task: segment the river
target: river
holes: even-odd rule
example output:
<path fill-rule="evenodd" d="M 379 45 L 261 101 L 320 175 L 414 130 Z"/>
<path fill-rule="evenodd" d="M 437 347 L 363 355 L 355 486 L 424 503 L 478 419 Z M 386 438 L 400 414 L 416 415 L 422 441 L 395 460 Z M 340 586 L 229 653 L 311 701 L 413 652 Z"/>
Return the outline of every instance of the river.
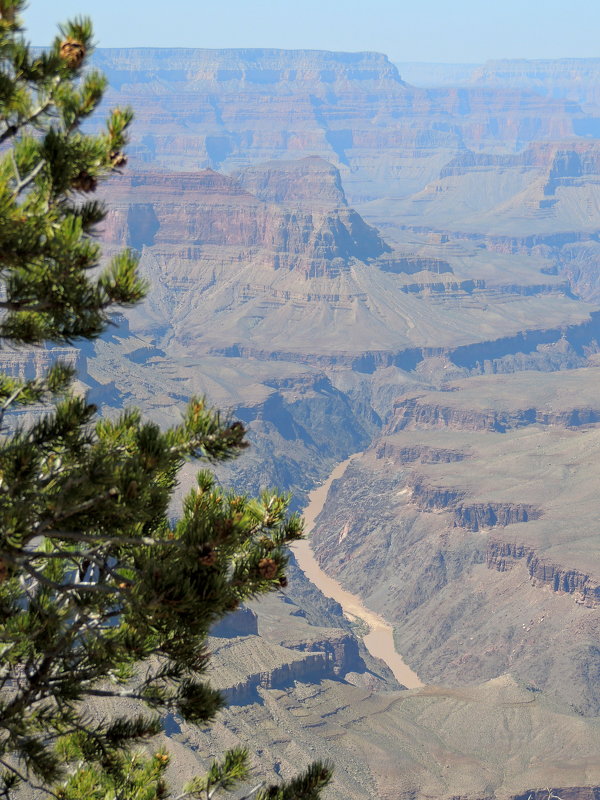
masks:
<path fill-rule="evenodd" d="M 360 598 L 344 589 L 337 581 L 326 574 L 320 567 L 313 554 L 310 543 L 310 537 L 294 544 L 293 549 L 298 564 L 304 573 L 325 595 L 334 599 L 341 605 L 345 613 L 361 620 L 368 626 L 369 632 L 364 638 L 365 645 L 372 655 L 385 661 L 392 671 L 398 681 L 408 688 L 416 688 L 424 685 L 417 675 L 404 661 L 402 657 L 395 649 L 392 626 L 379 615 L 365 607 Z M 312 532 L 316 518 L 324 507 L 329 489 L 333 481 L 341 477 L 355 456 L 337 465 L 324 483 L 313 490 L 309 495 L 309 503 L 303 512 L 307 534 Z"/>

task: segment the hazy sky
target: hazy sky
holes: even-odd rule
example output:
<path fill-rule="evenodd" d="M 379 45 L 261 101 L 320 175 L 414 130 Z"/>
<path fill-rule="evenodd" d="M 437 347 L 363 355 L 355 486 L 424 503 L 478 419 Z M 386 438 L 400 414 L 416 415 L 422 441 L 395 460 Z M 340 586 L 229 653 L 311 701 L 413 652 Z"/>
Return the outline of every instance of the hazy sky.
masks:
<path fill-rule="evenodd" d="M 270 0 L 61 0 L 30 0 L 26 18 L 31 42 L 37 45 L 47 44 L 55 33 L 55 23 L 81 12 L 93 17 L 98 45 L 107 47 L 142 46 L 219 47 L 263 47 L 344 50 L 373 50 L 386 53 L 395 61 L 479 62 L 491 58 L 547 58 L 600 56 L 600 2 L 596 0 L 415 0 Z"/>

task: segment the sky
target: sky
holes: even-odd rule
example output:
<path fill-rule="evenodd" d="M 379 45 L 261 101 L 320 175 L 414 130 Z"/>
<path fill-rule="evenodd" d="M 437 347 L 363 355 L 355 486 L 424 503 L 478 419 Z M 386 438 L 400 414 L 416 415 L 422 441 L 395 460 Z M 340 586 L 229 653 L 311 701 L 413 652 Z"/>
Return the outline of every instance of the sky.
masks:
<path fill-rule="evenodd" d="M 180 47 L 225 48 L 264 47 L 356 51 L 371 50 L 385 53 L 394 61 L 478 63 L 495 58 L 575 58 L 600 56 L 600 2 L 595 0 L 404 0 L 207 0 L 30 0 L 25 16 L 29 39 L 35 45 L 49 44 L 54 35 L 57 23 L 78 14 L 87 14 L 94 20 L 97 44 L 104 47 Z"/>

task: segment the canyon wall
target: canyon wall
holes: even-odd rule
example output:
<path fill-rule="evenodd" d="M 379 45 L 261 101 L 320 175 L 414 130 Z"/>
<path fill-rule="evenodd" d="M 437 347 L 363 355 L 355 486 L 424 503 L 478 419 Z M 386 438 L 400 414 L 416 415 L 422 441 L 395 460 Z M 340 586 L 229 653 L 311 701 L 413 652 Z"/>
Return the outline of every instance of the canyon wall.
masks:
<path fill-rule="evenodd" d="M 146 303 L 129 314 L 130 321 L 85 350 L 81 358 L 86 383 L 110 413 L 133 402 L 167 426 L 192 394 L 205 394 L 246 423 L 252 448 L 218 477 L 247 492 L 274 485 L 295 491 L 294 508 L 301 508 L 308 491 L 353 451 L 365 451 L 333 487 L 315 534 L 315 550 L 323 566 L 394 624 L 397 647 L 430 685 L 421 695 L 398 693 L 385 669 L 369 661 L 335 601 L 319 598 L 292 564 L 289 592 L 298 604 L 261 610 L 215 641 L 223 685 L 234 705 L 206 749 L 236 740 L 258 746 L 275 776 L 317 747 L 341 764 L 337 796 L 522 798 L 546 780 L 577 800 L 595 795 L 595 716 L 600 709 L 598 664 L 600 567 L 596 544 L 599 426 L 598 407 L 600 171 L 599 128 L 592 88 L 572 95 L 580 64 L 536 65 L 533 78 L 522 65 L 488 65 L 480 74 L 454 72 L 461 85 L 412 87 L 384 55 L 265 50 L 99 51 L 95 59 L 112 81 L 107 103 L 132 103 L 137 113 L 128 172 L 103 190 L 111 211 L 102 235 L 110 253 L 125 245 L 136 249 L 153 288 Z M 500 767 L 478 749 L 481 741 L 492 742 Z M 187 730 L 187 759 L 202 737 Z M 357 765 L 355 754 L 366 750 L 368 763 Z M 196 467 L 185 467 L 181 492 Z M 289 631 L 310 621 L 313 631 Z"/>

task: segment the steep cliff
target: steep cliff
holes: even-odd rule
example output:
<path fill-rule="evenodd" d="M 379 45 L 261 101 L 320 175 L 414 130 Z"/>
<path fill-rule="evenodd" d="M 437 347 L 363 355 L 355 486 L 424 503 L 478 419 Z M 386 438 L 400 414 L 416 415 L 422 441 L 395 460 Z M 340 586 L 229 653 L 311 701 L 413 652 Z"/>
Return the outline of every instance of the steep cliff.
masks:
<path fill-rule="evenodd" d="M 228 171 L 267 160 L 293 158 L 308 154 L 327 158 L 343 169 L 354 200 L 421 189 L 447 159 L 465 146 L 480 149 L 506 147 L 517 149 L 535 139 L 559 138 L 589 133 L 594 122 L 575 102 L 543 97 L 527 89 L 482 87 L 419 89 L 402 81 L 395 66 L 383 55 L 375 53 L 334 53 L 325 51 L 140 49 L 141 50 L 96 50 L 95 63 L 108 74 L 111 85 L 108 101 L 112 104 L 132 104 L 137 110 L 133 149 L 138 162 L 187 171 L 209 166 Z"/>
<path fill-rule="evenodd" d="M 597 779 L 597 724 L 580 716 L 598 713 L 599 567 L 596 544 L 598 430 L 597 369 L 576 369 L 595 363 L 600 341 L 600 315 L 589 299 L 596 297 L 600 189 L 599 150 L 592 137 L 598 120 L 571 101 L 546 99 L 532 91 L 480 87 L 423 90 L 406 85 L 384 55 L 267 51 L 98 51 L 113 84 L 109 102 L 131 102 L 138 111 L 128 176 L 106 187 L 112 211 L 103 235 L 110 251 L 127 243 L 141 253 L 142 270 L 154 287 L 146 304 L 132 312 L 130 330 L 116 329 L 84 354 L 86 382 L 114 408 L 125 402 L 139 404 L 164 426 L 192 394 L 205 394 L 246 422 L 253 448 L 219 478 L 252 493 L 269 484 L 296 491 L 296 508 L 335 463 L 383 435 L 334 487 L 315 539 L 322 563 L 395 623 L 399 648 L 429 683 L 449 682 L 454 688 L 431 687 L 417 695 L 383 691 L 392 685 L 384 668 L 370 661 L 335 602 L 320 598 L 306 584 L 287 590 L 301 605 L 249 615 L 214 639 L 221 684 L 236 705 L 218 723 L 211 741 L 183 726 L 189 766 L 190 752 L 215 753 L 237 741 L 253 743 L 273 773 L 288 774 L 299 758 L 329 753 L 340 767 L 337 797 L 472 798 L 521 798 L 547 780 L 578 800 L 592 798 Z M 492 677 L 492 685 L 464 688 Z M 196 468 L 188 466 L 180 490 Z"/>
<path fill-rule="evenodd" d="M 563 373 L 518 373 L 508 376 L 475 377 L 445 386 L 445 390 L 400 399 L 380 441 L 349 467 L 344 477 L 334 484 L 316 530 L 313 547 L 322 565 L 395 623 L 398 648 L 424 679 L 460 685 L 508 671 L 541 688 L 580 713 L 597 714 L 600 704 L 595 638 L 600 632 L 600 562 L 595 544 L 598 513 L 598 463 L 595 457 L 600 440 L 597 410 L 597 367 Z"/>
<path fill-rule="evenodd" d="M 346 206 L 347 202 L 339 171 L 332 163 L 315 156 L 296 160 L 259 163 L 233 173 L 233 176 L 243 188 L 260 199 L 267 202 L 300 205 L 306 205 L 312 209 L 322 205 L 333 207 Z"/>
<path fill-rule="evenodd" d="M 366 373 L 391 366 L 412 371 L 422 360 L 443 354 L 460 368 L 477 369 L 480 353 L 497 360 L 562 342 L 593 346 L 598 324 L 591 307 L 574 301 L 565 282 L 540 273 L 547 263 L 542 258 L 506 274 L 504 257 L 481 259 L 454 247 L 391 245 L 355 211 L 345 204 L 338 171 L 318 159 L 305 159 L 296 163 L 280 162 L 247 173 L 254 189 L 273 199 L 268 202 L 242 188 L 243 181 L 208 170 L 187 174 L 143 173 L 107 186 L 112 208 L 103 234 L 112 249 L 127 243 L 142 252 L 142 267 L 154 289 L 144 309 L 132 312 L 132 331 L 162 348 L 175 361 L 200 353 L 266 361 L 298 362 L 315 367 L 342 367 Z M 541 368 L 555 368 L 543 353 L 534 354 Z"/>

